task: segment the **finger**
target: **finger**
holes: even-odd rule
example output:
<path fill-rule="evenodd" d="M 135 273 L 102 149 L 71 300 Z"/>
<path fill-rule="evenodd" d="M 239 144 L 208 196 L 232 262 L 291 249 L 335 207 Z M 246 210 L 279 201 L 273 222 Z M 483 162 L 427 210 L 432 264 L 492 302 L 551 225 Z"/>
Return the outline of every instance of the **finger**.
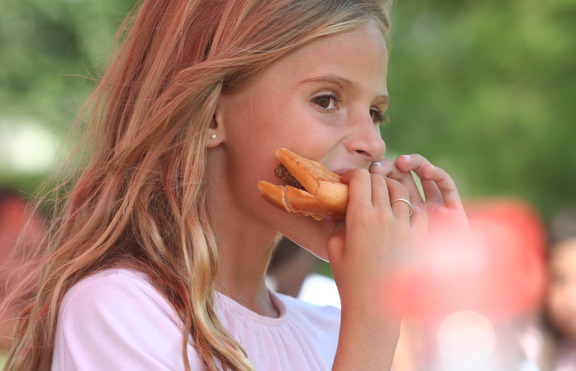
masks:
<path fill-rule="evenodd" d="M 330 262 L 335 260 L 342 255 L 344 249 L 345 243 L 345 224 L 341 222 L 335 224 L 334 230 L 328 242 L 327 247 L 328 258 Z"/>
<path fill-rule="evenodd" d="M 442 169 L 433 165 L 426 159 L 420 155 L 416 154 L 398 156 L 396 163 L 397 167 L 403 171 L 413 171 L 421 180 L 424 193 L 427 201 L 442 203 L 451 208 L 457 208 L 462 206 L 462 204 L 455 184 L 451 177 Z"/>
<path fill-rule="evenodd" d="M 371 177 L 368 171 L 361 169 L 353 169 L 343 174 L 341 178 L 343 182 L 349 184 L 349 197 L 348 212 L 352 211 L 356 207 L 363 207 L 372 206 L 372 190 Z"/>
<path fill-rule="evenodd" d="M 428 225 L 428 214 L 424 210 L 417 206 L 414 206 L 413 213 L 411 217 L 411 222 L 412 230 L 416 237 L 423 236 L 426 234 Z"/>
<path fill-rule="evenodd" d="M 393 172 L 398 170 L 396 166 L 392 160 L 382 160 L 378 161 L 372 162 L 369 169 L 370 173 L 377 174 L 387 177 Z"/>
<path fill-rule="evenodd" d="M 409 195 L 408 199 L 415 205 L 420 205 L 423 201 L 417 185 L 411 173 L 409 172 L 404 172 L 399 169 L 392 160 L 385 160 L 381 161 L 375 162 L 370 166 L 370 172 L 376 174 L 380 174 L 384 176 L 398 181 L 408 189 Z"/>
<path fill-rule="evenodd" d="M 387 178 L 386 183 L 388 187 L 390 203 L 391 207 L 394 212 L 394 215 L 404 217 L 409 219 L 413 212 L 413 206 L 409 199 L 409 194 L 407 188 L 401 183 L 393 179 Z"/>
<path fill-rule="evenodd" d="M 386 180 L 384 176 L 376 174 L 370 174 L 371 178 L 372 190 L 372 200 L 373 206 L 378 207 L 385 207 L 386 205 L 390 206 L 389 192 Z"/>
<path fill-rule="evenodd" d="M 397 158 L 395 162 L 396 167 L 401 171 L 408 172 L 412 171 L 416 173 L 416 175 L 422 178 L 422 170 L 423 166 L 430 163 L 427 159 L 422 156 L 418 154 L 411 154 L 409 155 L 402 155 Z"/>
<path fill-rule="evenodd" d="M 439 190 L 443 199 L 444 203 L 448 208 L 455 209 L 462 209 L 463 205 L 461 199 L 454 181 L 445 170 L 430 164 L 423 167 L 422 172 L 424 178 L 434 183 Z"/>
<path fill-rule="evenodd" d="M 397 209 L 402 205 L 402 210 L 407 210 L 408 217 L 409 215 L 410 217 L 413 213 L 413 206 L 411 202 L 406 198 L 396 198 L 391 201 L 391 204 L 394 211 L 395 209 L 395 213 L 397 213 Z"/>

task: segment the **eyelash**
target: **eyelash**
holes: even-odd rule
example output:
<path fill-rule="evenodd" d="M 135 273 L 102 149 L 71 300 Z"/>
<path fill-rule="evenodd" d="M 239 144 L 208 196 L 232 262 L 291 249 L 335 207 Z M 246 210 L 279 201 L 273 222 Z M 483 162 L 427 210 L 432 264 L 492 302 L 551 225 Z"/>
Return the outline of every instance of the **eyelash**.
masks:
<path fill-rule="evenodd" d="M 374 123 L 380 125 L 384 124 L 390 121 L 389 116 L 379 110 L 375 109 L 371 109 L 371 115 Z"/>
<path fill-rule="evenodd" d="M 334 93 L 330 93 L 328 94 L 324 94 L 313 98 L 312 102 L 322 110 L 327 111 L 332 111 L 338 107 L 332 108 L 327 108 L 320 104 L 320 100 L 328 99 L 330 100 L 330 104 L 334 102 L 335 107 L 341 100 L 339 96 Z M 375 108 L 371 108 L 370 113 L 372 120 L 375 124 L 380 125 L 389 122 L 389 117 L 383 112 Z"/>

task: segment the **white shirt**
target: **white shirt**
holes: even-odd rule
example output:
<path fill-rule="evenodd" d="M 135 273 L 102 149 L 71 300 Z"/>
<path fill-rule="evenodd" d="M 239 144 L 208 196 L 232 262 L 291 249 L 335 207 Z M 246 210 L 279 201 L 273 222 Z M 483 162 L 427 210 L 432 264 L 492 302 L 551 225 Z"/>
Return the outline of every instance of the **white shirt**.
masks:
<path fill-rule="evenodd" d="M 65 296 L 60 308 L 56 334 L 52 371 L 136 370 L 183 370 L 181 331 L 181 322 L 172 308 L 164 298 L 150 283 L 145 274 L 126 269 L 111 269 L 91 275 L 74 285 Z M 226 328 L 243 346 L 256 370 L 268 371 L 283 370 L 305 371 L 331 370 L 338 340 L 340 317 L 340 309 L 329 306 L 318 306 L 279 294 L 272 294 L 272 298 L 280 311 L 279 319 L 259 315 L 221 294 L 216 295 L 216 306 L 219 317 Z M 188 348 L 190 364 L 193 370 L 203 369 L 194 349 L 189 343 Z"/>

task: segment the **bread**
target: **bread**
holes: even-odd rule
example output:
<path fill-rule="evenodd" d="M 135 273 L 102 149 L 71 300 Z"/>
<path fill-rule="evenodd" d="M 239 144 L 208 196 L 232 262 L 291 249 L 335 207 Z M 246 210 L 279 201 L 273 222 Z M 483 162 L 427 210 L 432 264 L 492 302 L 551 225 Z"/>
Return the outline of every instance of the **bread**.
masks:
<path fill-rule="evenodd" d="M 348 197 L 348 186 L 342 182 L 339 175 L 327 169 L 318 162 L 301 156 L 285 148 L 282 148 L 276 151 L 276 156 L 291 176 L 295 178 L 298 182 L 288 179 L 282 175 L 285 171 L 276 171 L 277 175 L 283 178 L 285 182 L 293 185 L 277 185 L 264 181 L 258 182 L 258 187 L 264 199 L 280 209 L 292 214 L 312 217 L 318 221 L 328 217 L 338 220 L 345 219 Z M 297 188 L 299 182 L 303 189 Z"/>

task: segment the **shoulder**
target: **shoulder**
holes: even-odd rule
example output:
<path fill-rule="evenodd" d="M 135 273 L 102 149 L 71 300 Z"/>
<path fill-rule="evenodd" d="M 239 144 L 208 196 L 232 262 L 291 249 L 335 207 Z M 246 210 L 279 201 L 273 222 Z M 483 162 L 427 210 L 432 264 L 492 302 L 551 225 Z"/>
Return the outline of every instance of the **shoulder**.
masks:
<path fill-rule="evenodd" d="M 179 328 L 180 322 L 176 313 L 170 304 L 164 297 L 149 281 L 148 276 L 143 273 L 127 269 L 109 269 L 88 276 L 76 283 L 64 296 L 59 313 L 59 321 L 64 325 L 87 327 L 99 327 L 92 330 L 97 330 L 105 327 L 123 329 L 131 324 L 138 325 L 142 331 L 154 331 L 154 327 L 170 325 Z M 90 322 L 86 323 L 86 318 L 91 318 Z"/>
<path fill-rule="evenodd" d="M 141 272 L 124 268 L 111 268 L 91 274 L 83 278 L 74 285 L 68 292 L 67 296 L 72 297 L 87 291 L 98 291 L 102 286 L 112 283 L 116 286 L 121 287 L 146 287 L 151 286 L 147 275 Z M 109 290 L 101 290 L 105 292 Z"/>
<path fill-rule="evenodd" d="M 127 269 L 109 269 L 88 276 L 76 283 L 65 295 L 61 307 L 61 314 L 65 315 L 75 311 L 96 314 L 106 312 L 117 312 L 116 316 L 125 312 L 130 309 L 139 309 L 138 312 L 152 308 L 170 317 L 174 317 L 174 312 L 168 302 L 150 282 L 145 274 Z"/>
<path fill-rule="evenodd" d="M 147 298 L 151 300 L 157 300 L 161 295 L 153 286 L 149 281 L 148 276 L 143 273 L 128 269 L 118 268 L 116 269 L 109 269 L 92 274 L 82 279 L 70 288 L 64 297 L 63 302 L 63 307 L 67 304 L 80 304 L 87 300 L 91 302 L 113 298 L 120 299 L 124 301 L 137 298 Z"/>
<path fill-rule="evenodd" d="M 182 329 L 181 322 L 169 303 L 158 290 L 154 288 L 145 274 L 126 269 L 110 269 L 90 275 L 77 283 L 66 293 L 59 310 L 54 351 L 54 369 L 113 369 L 119 365 L 127 369 L 174 369 L 182 366 Z"/>

